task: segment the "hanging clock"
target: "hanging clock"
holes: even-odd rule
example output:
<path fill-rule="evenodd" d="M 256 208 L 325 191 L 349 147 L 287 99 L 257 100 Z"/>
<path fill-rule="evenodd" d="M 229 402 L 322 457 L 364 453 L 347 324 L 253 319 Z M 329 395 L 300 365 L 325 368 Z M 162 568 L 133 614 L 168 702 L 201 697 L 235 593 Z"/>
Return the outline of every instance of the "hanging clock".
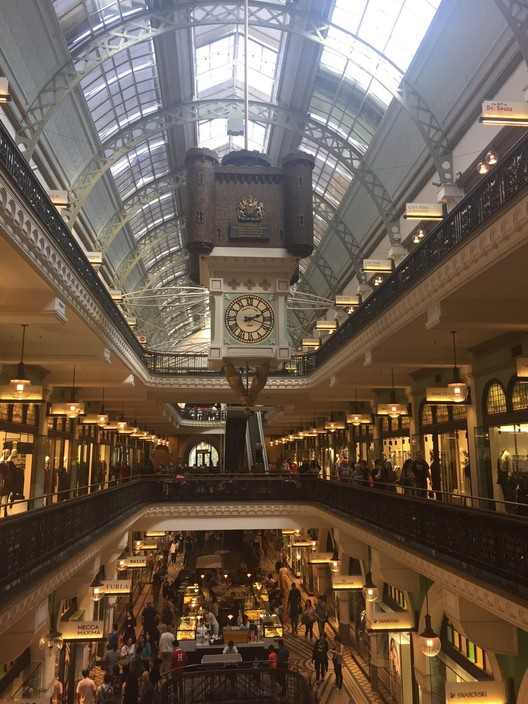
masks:
<path fill-rule="evenodd" d="M 247 293 L 233 298 L 225 308 L 224 323 L 226 332 L 235 340 L 244 344 L 257 344 L 267 340 L 275 328 L 275 316 L 272 304 L 263 296 Z"/>

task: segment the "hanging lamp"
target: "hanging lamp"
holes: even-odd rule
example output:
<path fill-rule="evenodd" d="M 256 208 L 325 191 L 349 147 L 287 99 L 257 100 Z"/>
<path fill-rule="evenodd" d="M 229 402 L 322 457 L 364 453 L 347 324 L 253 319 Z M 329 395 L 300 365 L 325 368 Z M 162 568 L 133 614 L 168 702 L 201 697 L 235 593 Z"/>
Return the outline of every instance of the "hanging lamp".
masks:
<path fill-rule="evenodd" d="M 23 359 L 24 357 L 25 335 L 28 324 L 22 324 L 21 326 L 23 329 L 20 361 L 18 364 L 16 378 L 9 380 L 12 387 L 11 394 L 13 398 L 22 400 L 28 397 L 31 392 L 31 381 L 27 377 L 25 366 Z"/>
<path fill-rule="evenodd" d="M 448 384 L 447 391 L 448 398 L 453 402 L 458 403 L 464 402 L 467 398 L 468 394 L 468 388 L 466 384 L 460 380 L 459 372 L 456 360 L 456 331 L 452 331 L 450 333 L 453 337 L 453 356 L 454 360 L 453 375 L 453 381 Z"/>
<path fill-rule="evenodd" d="M 396 402 L 396 397 L 394 383 L 394 379 L 393 368 L 391 368 L 391 379 L 392 383 L 391 396 L 390 401 L 387 407 L 387 412 L 388 416 L 394 419 L 398 418 L 402 413 L 402 405 Z"/>
<path fill-rule="evenodd" d="M 77 418 L 84 413 L 84 404 L 77 401 L 76 396 L 75 380 L 76 368 L 74 364 L 73 369 L 73 375 L 71 393 L 69 402 L 65 404 L 64 408 L 64 412 L 67 417 L 71 419 Z"/>
<path fill-rule="evenodd" d="M 109 420 L 108 416 L 105 411 L 104 404 L 104 386 L 102 392 L 102 398 L 100 411 L 97 415 L 97 419 L 96 423 L 100 428 L 104 428 L 108 424 Z"/>
<path fill-rule="evenodd" d="M 426 582 L 426 604 L 425 627 L 423 632 L 419 634 L 419 640 L 421 652 L 428 657 L 435 657 L 441 651 L 441 640 L 437 633 L 432 628 L 428 605 L 428 588 Z"/>

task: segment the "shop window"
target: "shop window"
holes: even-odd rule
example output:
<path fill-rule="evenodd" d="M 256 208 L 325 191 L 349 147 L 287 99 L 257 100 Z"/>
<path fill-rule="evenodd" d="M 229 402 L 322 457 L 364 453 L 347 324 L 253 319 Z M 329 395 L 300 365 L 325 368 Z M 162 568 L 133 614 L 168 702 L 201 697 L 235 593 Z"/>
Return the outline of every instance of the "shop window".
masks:
<path fill-rule="evenodd" d="M 487 415 L 505 413 L 507 409 L 506 396 L 503 388 L 501 384 L 497 382 L 493 382 L 488 387 L 485 405 L 485 411 Z"/>
<path fill-rule="evenodd" d="M 10 408 L 8 407 L 11 406 L 7 403 L 1 403 L 0 406 L 0 420 L 8 420 L 9 418 L 9 412 Z"/>
<path fill-rule="evenodd" d="M 424 426 L 433 424 L 433 410 L 431 404 L 426 404 L 423 405 L 421 416 L 421 425 Z"/>
<path fill-rule="evenodd" d="M 445 625 L 445 636 L 448 646 L 445 650 L 449 654 L 449 647 L 471 663 L 480 670 L 481 670 L 492 677 L 492 671 L 484 650 L 455 629 L 452 623 L 446 620 Z"/>
<path fill-rule="evenodd" d="M 384 432 L 389 432 L 389 418 L 387 417 L 382 417 L 381 422 L 381 430 Z"/>
<path fill-rule="evenodd" d="M 24 404 L 18 403 L 13 404 L 12 418 L 12 422 L 15 423 L 22 423 L 23 421 L 23 405 Z"/>
<path fill-rule="evenodd" d="M 401 609 L 405 611 L 408 609 L 404 592 L 389 584 L 385 583 L 385 589 L 384 600 L 397 606 Z"/>
<path fill-rule="evenodd" d="M 26 424 L 31 425 L 36 425 L 36 405 L 34 404 L 30 404 L 27 406 L 26 419 Z"/>
<path fill-rule="evenodd" d="M 402 429 L 409 429 L 410 425 L 410 417 L 408 416 L 400 416 L 399 421 L 401 430 Z"/>
<path fill-rule="evenodd" d="M 445 423 L 449 422 L 448 408 L 446 404 L 438 404 L 436 407 L 436 423 Z"/>
<path fill-rule="evenodd" d="M 524 410 L 528 409 L 528 382 L 524 381 L 517 381 L 513 384 L 511 399 L 512 397 L 512 410 L 516 411 L 520 410 Z"/>
<path fill-rule="evenodd" d="M 451 407 L 451 414 L 453 420 L 465 420 L 467 417 L 467 406 L 464 404 L 456 404 Z"/>

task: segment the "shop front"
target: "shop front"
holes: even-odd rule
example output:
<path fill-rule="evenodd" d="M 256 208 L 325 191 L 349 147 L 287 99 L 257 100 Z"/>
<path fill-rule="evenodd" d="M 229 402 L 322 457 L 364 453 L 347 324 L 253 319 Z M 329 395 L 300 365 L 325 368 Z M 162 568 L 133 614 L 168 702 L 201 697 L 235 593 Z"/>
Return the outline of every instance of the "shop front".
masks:
<path fill-rule="evenodd" d="M 370 468 L 375 460 L 374 431 L 374 426 L 371 424 L 360 424 L 362 425 L 352 427 L 351 434 L 351 453 L 350 458 L 353 463 L 363 460 L 367 462 Z"/>
<path fill-rule="evenodd" d="M 380 417 L 380 438 L 383 460 L 390 461 L 394 470 L 399 474 L 404 463 L 407 459 L 411 457 L 410 438 L 410 420 L 409 416 L 400 416 L 397 418 L 391 418 L 387 416 Z"/>

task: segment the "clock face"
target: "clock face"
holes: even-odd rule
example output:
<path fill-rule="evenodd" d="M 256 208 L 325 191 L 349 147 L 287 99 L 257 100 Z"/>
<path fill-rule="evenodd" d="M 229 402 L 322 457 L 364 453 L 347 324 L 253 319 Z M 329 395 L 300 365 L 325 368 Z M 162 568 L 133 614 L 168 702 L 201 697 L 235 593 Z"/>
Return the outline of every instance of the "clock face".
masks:
<path fill-rule="evenodd" d="M 225 327 L 229 334 L 235 339 L 245 344 L 259 343 L 264 340 L 270 335 L 274 328 L 275 321 L 273 309 L 269 301 L 257 295 L 249 294 L 244 294 L 232 300 L 225 310 Z"/>

